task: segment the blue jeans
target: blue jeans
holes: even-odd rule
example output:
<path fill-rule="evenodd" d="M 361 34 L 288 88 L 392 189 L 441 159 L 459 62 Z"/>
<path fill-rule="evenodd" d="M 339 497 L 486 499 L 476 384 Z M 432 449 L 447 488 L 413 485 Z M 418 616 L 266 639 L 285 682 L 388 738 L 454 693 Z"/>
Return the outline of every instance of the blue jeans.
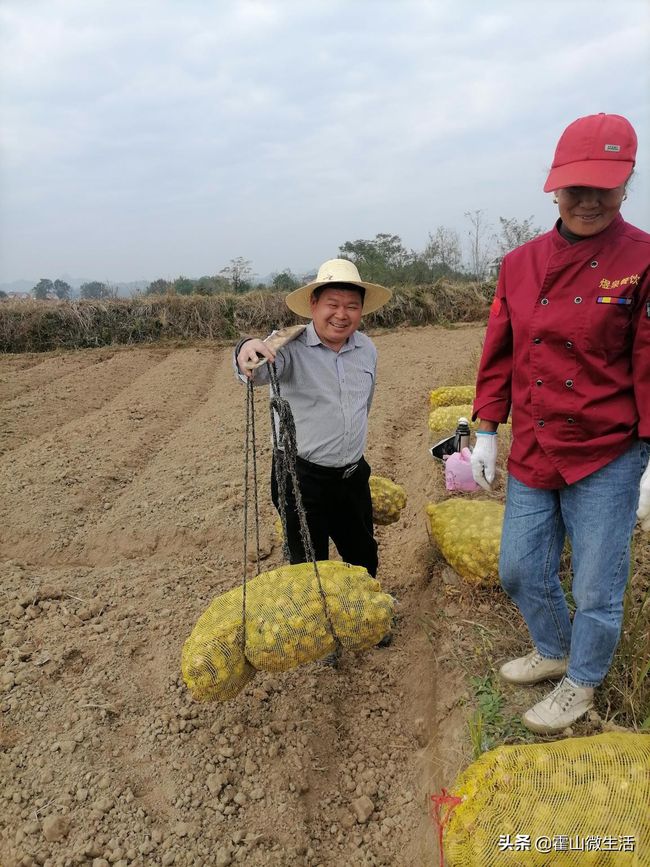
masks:
<path fill-rule="evenodd" d="M 647 460 L 646 444 L 636 443 L 633 447 L 604 467 L 581 480 L 558 490 L 534 489 L 509 476 L 500 557 L 500 576 L 503 587 L 519 608 L 527 624 L 535 646 L 542 656 L 550 658 L 569 658 L 567 675 L 579 686 L 598 686 L 607 674 L 619 639 L 622 621 L 624 592 L 629 572 L 631 537 L 636 519 L 640 479 Z M 573 595 L 577 608 L 572 624 L 558 572 L 566 534 L 572 547 Z"/>

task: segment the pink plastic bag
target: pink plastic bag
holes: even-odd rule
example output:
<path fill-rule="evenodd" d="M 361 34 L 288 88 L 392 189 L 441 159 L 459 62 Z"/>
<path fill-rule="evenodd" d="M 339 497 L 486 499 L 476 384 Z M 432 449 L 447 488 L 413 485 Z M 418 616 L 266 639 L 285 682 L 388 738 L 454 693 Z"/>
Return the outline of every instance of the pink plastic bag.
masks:
<path fill-rule="evenodd" d="M 471 492 L 479 490 L 480 486 L 474 481 L 471 466 L 471 451 L 466 446 L 460 453 L 456 452 L 448 456 L 444 456 L 445 464 L 445 479 L 446 489 L 450 491 L 458 491 Z"/>

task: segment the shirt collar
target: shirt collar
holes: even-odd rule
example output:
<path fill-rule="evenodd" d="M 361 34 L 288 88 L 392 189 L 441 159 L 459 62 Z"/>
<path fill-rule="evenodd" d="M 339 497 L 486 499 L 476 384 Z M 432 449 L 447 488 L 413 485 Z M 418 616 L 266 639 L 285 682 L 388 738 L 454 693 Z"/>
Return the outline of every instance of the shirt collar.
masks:
<path fill-rule="evenodd" d="M 324 345 L 316 332 L 312 319 L 307 326 L 304 332 L 305 337 L 305 341 L 308 346 Z M 339 352 L 344 352 L 360 346 L 361 342 L 358 331 L 355 331 L 346 341 Z"/>
<path fill-rule="evenodd" d="M 578 243 L 572 243 L 560 233 L 561 218 L 557 220 L 551 236 L 555 247 L 558 249 L 570 249 L 574 250 L 578 247 L 582 254 L 588 249 L 601 249 L 603 245 L 617 237 L 625 226 L 625 222 L 622 216 L 619 212 L 610 225 L 598 234 L 586 237 Z"/>

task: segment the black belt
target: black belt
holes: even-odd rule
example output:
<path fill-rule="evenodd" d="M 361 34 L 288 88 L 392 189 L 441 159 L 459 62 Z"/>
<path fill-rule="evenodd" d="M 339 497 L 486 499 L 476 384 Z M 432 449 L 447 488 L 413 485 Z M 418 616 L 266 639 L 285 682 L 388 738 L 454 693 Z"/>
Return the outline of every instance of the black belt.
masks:
<path fill-rule="evenodd" d="M 363 460 L 363 456 L 358 462 L 341 467 L 332 467 L 319 465 L 308 461 L 297 456 L 297 466 L 301 467 L 314 473 L 333 478 L 347 479 L 355 473 Z"/>

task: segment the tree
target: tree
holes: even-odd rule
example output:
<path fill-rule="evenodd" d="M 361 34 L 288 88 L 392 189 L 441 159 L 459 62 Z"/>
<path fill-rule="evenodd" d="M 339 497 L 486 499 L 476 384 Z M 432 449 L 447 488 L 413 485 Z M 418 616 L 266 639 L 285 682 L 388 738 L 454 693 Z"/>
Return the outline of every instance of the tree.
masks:
<path fill-rule="evenodd" d="M 277 291 L 290 292 L 299 287 L 300 282 L 293 274 L 290 269 L 286 269 L 281 272 L 274 274 L 272 280 L 272 288 Z"/>
<path fill-rule="evenodd" d="M 46 300 L 52 296 L 54 292 L 54 287 L 52 281 L 46 278 L 41 278 L 36 286 L 33 287 L 31 291 L 36 300 Z"/>
<path fill-rule="evenodd" d="M 250 290 L 253 273 L 251 266 L 251 262 L 242 257 L 238 257 L 231 260 L 228 266 L 224 267 L 220 272 L 229 282 L 233 292 L 240 293 Z"/>
<path fill-rule="evenodd" d="M 497 239 L 497 244 L 500 256 L 502 257 L 512 250 L 541 234 L 543 229 L 532 224 L 533 216 L 530 217 L 520 222 L 513 218 L 507 218 L 499 217 L 501 227 L 500 234 Z"/>
<path fill-rule="evenodd" d="M 116 291 L 111 287 L 104 283 L 97 281 L 91 281 L 81 285 L 80 290 L 80 297 L 84 299 L 103 299 L 115 297 Z"/>
<path fill-rule="evenodd" d="M 8 295 L 4 290 L 0 290 L 0 299 L 5 299 L 9 296 Z"/>
<path fill-rule="evenodd" d="M 399 236 L 386 233 L 378 233 L 374 240 L 359 239 L 353 242 L 349 241 L 340 246 L 339 253 L 343 258 L 349 259 L 355 263 L 366 280 L 383 284 L 400 283 L 404 282 L 409 268 L 417 258 L 415 252 L 406 250 Z"/>
<path fill-rule="evenodd" d="M 184 295 L 190 295 L 194 290 L 194 284 L 192 280 L 184 276 L 180 276 L 173 281 L 173 289 L 177 294 Z"/>
<path fill-rule="evenodd" d="M 446 274 L 458 272 L 462 269 L 462 253 L 460 237 L 456 230 L 443 226 L 438 226 L 434 233 L 429 232 L 429 239 L 422 257 L 432 270 L 437 266 Z"/>
<path fill-rule="evenodd" d="M 492 257 L 492 252 L 489 243 L 489 236 L 490 226 L 485 217 L 483 210 L 478 209 L 473 211 L 465 212 L 464 216 L 469 220 L 471 227 L 469 234 L 470 243 L 469 256 L 470 272 L 478 282 L 485 278 L 489 261 Z"/>
<path fill-rule="evenodd" d="M 231 287 L 229 282 L 224 276 L 218 275 L 204 276 L 194 281 L 194 287 L 193 291 L 195 294 L 210 295 L 229 291 Z"/>
<path fill-rule="evenodd" d="M 53 286 L 53 290 L 59 300 L 69 300 L 71 296 L 71 286 L 66 282 L 59 279 L 55 279 Z"/>
<path fill-rule="evenodd" d="M 172 283 L 162 278 L 158 278 L 150 283 L 145 290 L 145 295 L 160 294 L 165 294 L 171 291 Z"/>

